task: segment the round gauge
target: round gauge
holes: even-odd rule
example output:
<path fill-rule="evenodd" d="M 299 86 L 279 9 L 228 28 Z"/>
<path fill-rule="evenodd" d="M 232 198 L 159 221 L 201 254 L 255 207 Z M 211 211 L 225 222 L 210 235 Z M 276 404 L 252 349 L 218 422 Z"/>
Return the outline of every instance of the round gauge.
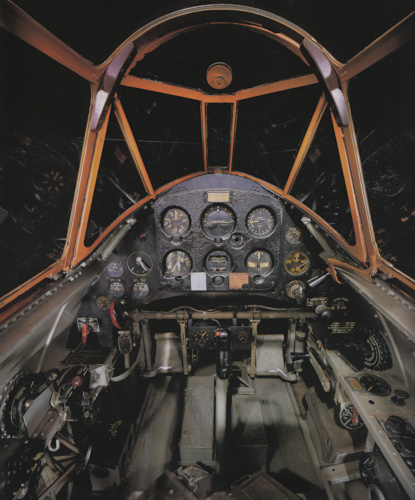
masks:
<path fill-rule="evenodd" d="M 54 167 L 45 170 L 41 170 L 36 173 L 34 177 L 34 185 L 36 189 L 41 191 L 49 195 L 59 196 L 66 187 L 68 179 L 66 179 L 67 175 L 65 174 L 65 170 L 60 171 Z"/>
<path fill-rule="evenodd" d="M 362 376 L 358 379 L 363 388 L 370 394 L 381 396 L 387 396 L 391 391 L 391 387 L 386 381 L 379 377 L 371 374 L 362 375 Z"/>
<path fill-rule="evenodd" d="M 235 226 L 235 216 L 232 210 L 224 205 L 216 204 L 208 207 L 202 217 L 202 227 L 206 235 L 211 238 L 225 238 L 231 234 Z"/>
<path fill-rule="evenodd" d="M 221 250 L 211 252 L 206 259 L 206 269 L 209 275 L 227 275 L 231 272 L 232 268 L 232 262 L 231 258 L 225 251 Z"/>
<path fill-rule="evenodd" d="M 100 310 L 105 311 L 109 310 L 111 306 L 111 300 L 109 297 L 105 296 L 98 296 L 95 301 L 95 304 Z"/>
<path fill-rule="evenodd" d="M 301 289 L 305 290 L 306 286 L 302 281 L 298 280 L 294 280 L 289 283 L 288 284 L 286 288 L 286 292 L 289 298 L 295 299 L 295 294 L 297 290 Z"/>
<path fill-rule="evenodd" d="M 237 340 L 240 342 L 244 343 L 245 342 L 249 342 L 250 338 L 250 336 L 249 332 L 245 330 L 241 330 L 238 334 L 237 336 Z"/>
<path fill-rule="evenodd" d="M 288 227 L 285 233 L 285 237 L 288 242 L 292 244 L 297 244 L 301 242 L 302 240 L 302 231 L 299 227 L 295 226 L 292 226 Z"/>
<path fill-rule="evenodd" d="M 125 287 L 123 283 L 119 281 L 112 281 L 108 287 L 108 291 L 112 297 L 122 297 L 125 293 Z"/>
<path fill-rule="evenodd" d="M 362 428 L 364 425 L 364 423 L 360 416 L 357 412 L 355 408 L 352 404 L 344 404 L 346 405 L 341 405 L 340 409 L 339 418 L 341 425 L 347 429 L 352 430 L 356 430 Z"/>
<path fill-rule="evenodd" d="M 187 275 L 190 271 L 192 266 L 191 260 L 189 255 L 183 251 L 176 250 L 168 253 L 165 260 L 165 277 L 176 277 L 183 276 Z"/>
<path fill-rule="evenodd" d="M 118 278 L 122 277 L 124 273 L 124 269 L 121 263 L 117 261 L 114 261 L 108 265 L 106 271 L 108 276 L 112 278 Z"/>
<path fill-rule="evenodd" d="M 248 215 L 246 223 L 248 231 L 253 235 L 259 237 L 266 237 L 270 235 L 274 230 L 276 226 L 276 222 L 275 218 L 273 214 L 268 208 L 262 207 L 257 207 L 252 210 Z"/>
<path fill-rule="evenodd" d="M 285 269 L 289 274 L 294 275 L 301 275 L 305 273 L 309 269 L 310 265 L 310 261 L 307 255 L 304 252 L 296 251 L 288 254 L 284 261 L 284 265 Z"/>
<path fill-rule="evenodd" d="M 272 267 L 272 260 L 271 256 L 268 252 L 261 250 L 256 250 L 248 255 L 246 262 L 246 266 L 249 276 L 266 276 L 271 273 Z"/>
<path fill-rule="evenodd" d="M 201 345 L 205 345 L 210 342 L 211 338 L 211 334 L 207 331 L 202 329 L 195 332 L 194 332 L 193 336 L 193 340 L 197 343 Z"/>
<path fill-rule="evenodd" d="M 147 283 L 143 282 L 135 282 L 132 288 L 132 294 L 134 298 L 141 299 L 146 297 L 149 295 L 150 289 Z"/>
<path fill-rule="evenodd" d="M 131 273 L 137 276 L 144 276 L 148 274 L 152 271 L 153 266 L 153 262 L 150 256 L 143 252 L 139 251 L 131 254 L 130 255 L 127 260 L 127 267 Z"/>
<path fill-rule="evenodd" d="M 401 417 L 394 415 L 390 415 L 385 423 L 385 427 L 388 432 L 394 436 L 402 436 L 405 434 L 406 428 L 406 421 Z"/>
<path fill-rule="evenodd" d="M 165 233 L 170 236 L 182 236 L 187 233 L 190 226 L 190 219 L 186 212 L 182 209 L 173 207 L 167 210 L 164 215 L 162 219 L 162 227 Z"/>

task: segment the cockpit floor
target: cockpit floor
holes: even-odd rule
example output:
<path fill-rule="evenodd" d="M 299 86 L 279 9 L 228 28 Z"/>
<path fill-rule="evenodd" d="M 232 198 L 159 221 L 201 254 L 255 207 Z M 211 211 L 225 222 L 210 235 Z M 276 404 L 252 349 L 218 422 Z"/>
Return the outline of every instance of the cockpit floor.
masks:
<path fill-rule="evenodd" d="M 311 500 L 325 498 L 324 487 L 319 476 L 319 469 L 306 426 L 300 415 L 290 384 L 279 379 L 259 379 L 250 382 L 255 393 L 252 397 L 257 398 L 260 404 L 259 416 L 262 421 L 257 424 L 264 428 L 268 449 L 266 463 L 252 465 L 253 470 L 246 470 L 250 462 L 239 457 L 240 449 L 232 436 L 226 441 L 225 456 L 233 466 L 225 465 L 224 470 L 225 482 L 229 484 L 238 479 L 246 473 L 261 469 L 295 493 L 302 493 L 302 497 Z M 139 418 L 138 436 L 126 476 L 126 480 L 118 498 L 132 498 L 147 487 L 168 469 L 174 470 L 181 466 L 179 450 L 185 404 L 185 389 L 190 380 L 196 381 L 200 377 L 212 377 L 208 370 L 188 380 L 181 375 L 159 376 L 150 382 L 141 414 Z M 232 427 L 232 419 L 229 415 L 227 430 L 228 436 Z M 229 403 L 227 411 L 238 406 Z M 206 394 L 206 398 L 214 398 L 214 390 L 211 394 Z M 246 413 L 249 409 L 242 406 L 242 413 Z M 228 394 L 236 394 L 231 389 Z"/>

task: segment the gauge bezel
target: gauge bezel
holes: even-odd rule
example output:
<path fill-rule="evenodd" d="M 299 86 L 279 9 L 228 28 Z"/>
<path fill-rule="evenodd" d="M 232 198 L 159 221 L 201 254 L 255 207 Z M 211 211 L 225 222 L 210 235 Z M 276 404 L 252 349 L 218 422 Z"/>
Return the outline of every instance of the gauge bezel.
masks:
<path fill-rule="evenodd" d="M 167 252 L 163 258 L 163 276 L 165 279 L 169 279 L 184 278 L 190 275 L 191 272 L 193 267 L 193 261 L 190 255 L 185 250 L 179 249 L 175 249 L 168 252 Z M 189 269 L 186 273 L 180 274 L 172 274 L 170 275 L 166 274 L 167 270 L 167 259 L 169 255 L 173 254 L 174 253 L 182 253 L 186 255 L 189 259 L 190 261 L 190 265 Z"/>
<path fill-rule="evenodd" d="M 256 249 L 252 251 L 246 256 L 245 261 L 245 269 L 247 273 L 250 277 L 261 276 L 259 277 L 264 278 L 268 276 L 273 272 L 274 266 L 274 261 L 273 257 L 270 252 L 266 250 L 261 248 L 262 249 Z M 248 261 L 251 255 L 255 254 L 257 252 L 263 252 L 268 255 L 271 261 L 271 264 L 269 268 L 267 273 L 261 274 L 263 273 L 256 273 L 252 272 L 248 266 Z"/>
<path fill-rule="evenodd" d="M 232 257 L 229 253 L 222 249 L 217 249 L 219 250 L 214 250 L 208 253 L 205 258 L 204 260 L 205 266 L 206 271 L 209 276 L 221 276 L 225 277 L 229 275 L 232 271 L 234 266 Z M 215 256 L 215 254 L 219 255 L 222 254 L 227 257 L 229 265 L 227 269 L 223 272 L 210 270 L 208 266 L 208 262 L 209 258 Z"/>
<path fill-rule="evenodd" d="M 235 212 L 227 205 L 220 203 L 213 203 L 204 209 L 201 216 L 201 222 L 200 222 L 202 230 L 206 237 L 212 240 L 220 239 L 221 240 L 226 240 L 230 238 L 234 231 L 236 227 L 237 223 L 237 218 Z M 206 223 L 205 218 L 213 211 L 218 207 L 229 214 L 232 220 L 232 226 L 225 234 L 216 236 L 209 233 L 209 230 L 206 229 L 205 224 Z"/>
<path fill-rule="evenodd" d="M 109 311 L 111 306 L 111 303 L 113 299 L 111 297 L 104 295 L 99 295 L 94 301 L 95 306 L 101 311 Z M 108 306 L 104 307 L 100 307 L 97 303 L 100 299 L 106 299 L 104 300 L 108 301 Z"/>
<path fill-rule="evenodd" d="M 120 261 L 119 261 L 116 260 L 110 263 L 109 263 L 106 269 L 106 273 L 109 278 L 119 278 L 123 277 L 125 273 L 125 269 L 123 265 Z M 114 265 L 117 265 L 121 267 L 121 274 L 118 273 L 114 274 L 110 274 L 109 268 Z"/>
<path fill-rule="evenodd" d="M 160 222 L 160 226 L 163 233 L 170 238 L 176 238 L 174 237 L 182 238 L 186 236 L 190 231 L 192 222 L 189 214 L 186 210 L 181 207 L 177 206 L 170 206 L 164 210 L 161 217 Z M 184 233 L 175 235 L 168 232 L 164 227 L 164 221 L 166 216 L 168 212 L 174 209 L 179 210 L 185 214 L 187 218 L 188 222 L 188 226 Z"/>
<path fill-rule="evenodd" d="M 131 273 L 135 276 L 137 276 L 141 277 L 146 276 L 152 272 L 154 265 L 153 259 L 152 259 L 150 255 L 145 252 L 139 251 L 135 251 L 128 255 L 127 260 L 127 267 L 130 273 Z M 138 273 L 133 271 L 130 265 L 130 258 L 136 254 L 140 254 L 144 255 L 148 258 L 151 263 L 151 267 L 150 267 L 149 271 L 142 273 Z M 134 258 L 134 265 L 135 263 L 135 256 Z"/>
<path fill-rule="evenodd" d="M 124 296 L 126 292 L 126 288 L 124 283 L 120 280 L 118 279 L 114 279 L 112 282 L 111 280 L 108 286 L 108 293 L 111 297 L 115 298 L 119 298 Z M 111 286 L 112 288 L 115 284 L 119 284 L 122 286 L 123 292 L 122 294 L 115 294 L 111 292 Z"/>
<path fill-rule="evenodd" d="M 275 213 L 270 208 L 266 206 L 261 205 L 257 206 L 250 210 L 246 218 L 245 224 L 247 230 L 250 235 L 256 238 L 266 238 L 273 234 L 277 227 L 277 219 Z M 269 213 L 272 218 L 273 222 L 272 227 L 267 231 L 265 233 L 259 234 L 251 230 L 249 223 L 249 219 L 254 212 L 260 209 L 265 210 Z"/>
<path fill-rule="evenodd" d="M 285 230 L 285 239 L 288 243 L 292 245 L 296 245 L 300 244 L 303 240 L 303 233 L 302 229 L 298 226 L 294 225 L 289 225 Z M 293 230 L 294 229 L 298 229 L 300 233 L 300 237 L 299 239 L 295 241 L 291 241 L 288 237 L 288 232 Z"/>
<path fill-rule="evenodd" d="M 306 274 L 309 270 L 311 266 L 311 262 L 310 258 L 307 253 L 301 250 L 296 250 L 288 253 L 284 258 L 283 264 L 284 266 L 284 270 L 291 276 L 302 276 Z M 296 253 L 299 253 L 305 255 L 307 259 L 307 266 L 302 272 L 298 273 L 294 273 L 288 270 L 287 267 L 287 263 L 286 265 L 287 260 L 291 255 Z"/>
<path fill-rule="evenodd" d="M 380 377 L 376 375 L 369 373 L 364 373 L 359 377 L 359 381 L 364 391 L 368 394 L 379 396 L 388 396 L 392 390 L 390 385 L 387 381 Z M 366 379 L 371 379 L 373 383 L 377 383 L 377 389 L 375 390 L 372 389 L 368 390 L 366 386 L 366 382 L 363 380 L 368 380 Z M 379 390 L 380 386 L 382 390 Z"/>
<path fill-rule="evenodd" d="M 148 283 L 145 281 L 134 281 L 131 288 L 131 293 L 133 298 L 136 299 L 142 299 L 148 296 L 150 292 L 150 288 Z M 141 296 L 137 296 L 134 290 L 136 286 L 142 286 L 147 289 L 147 293 L 146 294 Z"/>

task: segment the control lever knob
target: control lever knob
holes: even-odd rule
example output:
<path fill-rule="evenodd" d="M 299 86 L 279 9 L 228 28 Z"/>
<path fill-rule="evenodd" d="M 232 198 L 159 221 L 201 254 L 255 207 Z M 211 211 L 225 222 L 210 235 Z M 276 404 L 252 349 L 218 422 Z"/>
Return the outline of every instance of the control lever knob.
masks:
<path fill-rule="evenodd" d="M 219 379 L 225 380 L 230 377 L 231 373 L 231 368 L 232 364 L 231 357 L 231 344 L 229 335 L 227 331 L 223 330 L 218 330 L 215 332 L 216 344 L 216 373 Z"/>
<path fill-rule="evenodd" d="M 294 297 L 298 305 L 302 305 L 304 302 L 306 297 L 305 290 L 305 286 L 297 285 L 299 286 L 295 286 L 293 290 Z"/>
<path fill-rule="evenodd" d="M 333 309 L 324 305 L 318 305 L 315 310 L 316 315 L 320 317 L 324 322 L 329 323 L 333 322 L 335 314 Z"/>

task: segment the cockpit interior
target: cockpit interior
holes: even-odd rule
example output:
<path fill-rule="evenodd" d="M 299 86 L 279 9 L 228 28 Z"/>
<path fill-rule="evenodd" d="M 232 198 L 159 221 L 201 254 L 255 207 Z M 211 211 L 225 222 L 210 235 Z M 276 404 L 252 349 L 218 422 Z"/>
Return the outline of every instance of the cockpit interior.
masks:
<path fill-rule="evenodd" d="M 322 0 L 211 2 L 190 1 L 54 2 L 50 0 L 0 0 L 0 498 L 7 500 L 145 500 L 168 499 L 208 500 L 409 500 L 415 498 L 415 96 L 415 14 L 413 1 L 329 3 Z"/>

